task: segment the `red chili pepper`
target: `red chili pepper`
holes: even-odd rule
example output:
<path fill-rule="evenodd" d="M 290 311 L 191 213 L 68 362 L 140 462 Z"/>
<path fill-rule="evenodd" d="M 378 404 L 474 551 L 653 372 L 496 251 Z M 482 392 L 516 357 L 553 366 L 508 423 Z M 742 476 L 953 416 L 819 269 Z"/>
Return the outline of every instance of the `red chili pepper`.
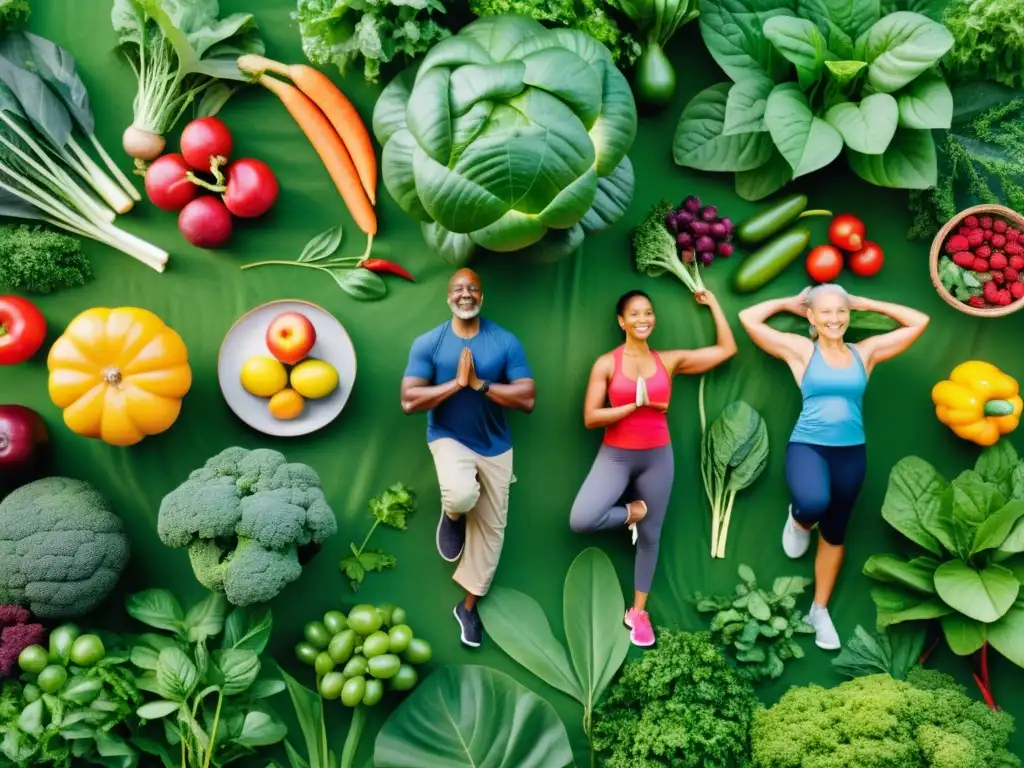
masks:
<path fill-rule="evenodd" d="M 369 258 L 362 261 L 359 266 L 375 273 L 382 273 L 395 275 L 415 283 L 414 277 L 401 266 L 388 260 L 377 258 Z"/>

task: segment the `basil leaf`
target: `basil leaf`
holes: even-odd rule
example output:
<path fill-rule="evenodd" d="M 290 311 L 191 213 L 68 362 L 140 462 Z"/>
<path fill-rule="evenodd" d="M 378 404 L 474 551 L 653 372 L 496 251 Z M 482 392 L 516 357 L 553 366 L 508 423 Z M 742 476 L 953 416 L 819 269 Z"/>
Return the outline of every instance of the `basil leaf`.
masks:
<path fill-rule="evenodd" d="M 239 649 L 228 649 L 216 652 L 215 657 L 217 666 L 224 679 L 223 694 L 227 696 L 236 695 L 247 690 L 255 680 L 260 670 L 260 663 L 257 654 L 252 651 Z"/>
<path fill-rule="evenodd" d="M 156 674 L 156 680 L 162 696 L 166 699 L 173 701 L 185 701 L 195 689 L 199 681 L 198 670 L 192 661 L 180 647 L 167 648 L 160 652 Z"/>
<path fill-rule="evenodd" d="M 322 260 L 333 254 L 340 246 L 343 234 L 342 226 L 338 225 L 318 234 L 307 243 L 297 261 L 302 262 L 313 262 Z"/>
<path fill-rule="evenodd" d="M 337 283 L 344 291 L 357 300 L 364 301 L 380 300 L 387 294 L 387 285 L 379 275 L 363 268 L 347 269 L 332 269 L 328 270 Z"/>
<path fill-rule="evenodd" d="M 149 626 L 173 632 L 178 632 L 183 628 L 185 616 L 183 608 L 177 599 L 171 592 L 161 589 L 150 589 L 130 596 L 126 606 L 127 613 L 137 620 Z"/>
<path fill-rule="evenodd" d="M 223 637 L 222 649 L 233 648 L 251 650 L 258 654 L 263 652 L 267 645 L 272 628 L 272 616 L 269 609 L 253 608 L 237 608 L 228 616 Z"/>

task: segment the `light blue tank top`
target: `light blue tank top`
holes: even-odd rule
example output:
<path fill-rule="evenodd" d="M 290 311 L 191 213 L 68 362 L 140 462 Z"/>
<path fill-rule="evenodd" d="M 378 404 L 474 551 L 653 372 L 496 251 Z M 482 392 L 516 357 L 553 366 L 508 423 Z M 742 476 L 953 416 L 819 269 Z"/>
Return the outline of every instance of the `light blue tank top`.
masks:
<path fill-rule="evenodd" d="M 820 353 L 819 346 L 815 344 L 813 353 L 801 383 L 803 407 L 789 441 L 825 446 L 851 446 L 866 443 L 862 415 L 862 401 L 867 382 L 867 374 L 859 354 L 852 344 L 847 344 L 853 355 L 854 361 L 850 366 L 839 368 L 829 365 Z"/>

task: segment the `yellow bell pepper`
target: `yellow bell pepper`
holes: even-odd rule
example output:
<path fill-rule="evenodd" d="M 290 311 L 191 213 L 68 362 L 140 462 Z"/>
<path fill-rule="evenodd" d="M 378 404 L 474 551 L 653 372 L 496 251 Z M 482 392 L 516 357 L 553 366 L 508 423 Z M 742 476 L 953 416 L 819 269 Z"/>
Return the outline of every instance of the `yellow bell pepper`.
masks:
<path fill-rule="evenodd" d="M 957 366 L 946 381 L 941 381 L 933 387 L 932 398 L 939 421 L 948 426 L 961 438 L 983 446 L 989 446 L 1017 428 L 1024 404 L 1019 394 L 1019 386 L 1016 380 L 989 363 L 978 361 L 968 361 Z"/>

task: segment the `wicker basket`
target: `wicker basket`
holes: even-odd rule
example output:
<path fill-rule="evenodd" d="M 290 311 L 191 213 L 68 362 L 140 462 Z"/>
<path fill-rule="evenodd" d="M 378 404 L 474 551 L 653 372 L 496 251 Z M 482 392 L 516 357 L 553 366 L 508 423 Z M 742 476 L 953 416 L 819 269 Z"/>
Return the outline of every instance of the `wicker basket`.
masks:
<path fill-rule="evenodd" d="M 978 317 L 999 317 L 1009 315 L 1024 307 L 1024 299 L 1013 300 L 1009 305 L 996 307 L 976 308 L 962 302 L 953 296 L 941 282 L 938 272 L 939 259 L 944 255 L 943 245 L 951 232 L 959 227 L 963 219 L 970 215 L 982 216 L 987 215 L 999 216 L 1024 232 L 1024 216 L 1004 206 L 987 204 L 974 206 L 961 211 L 942 227 L 935 237 L 931 247 L 929 263 L 931 281 L 940 297 L 948 304 L 962 313 Z"/>

